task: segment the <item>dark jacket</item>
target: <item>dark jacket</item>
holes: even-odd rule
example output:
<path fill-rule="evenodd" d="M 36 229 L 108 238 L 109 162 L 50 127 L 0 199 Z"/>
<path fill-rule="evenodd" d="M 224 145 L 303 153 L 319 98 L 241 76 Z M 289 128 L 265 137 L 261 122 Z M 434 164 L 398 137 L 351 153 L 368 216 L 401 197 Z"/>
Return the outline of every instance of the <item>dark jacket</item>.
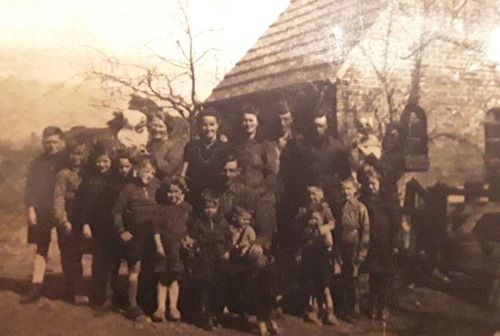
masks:
<path fill-rule="evenodd" d="M 46 219 L 52 219 L 51 225 L 55 224 L 53 219 L 54 213 L 54 193 L 56 181 L 56 176 L 59 170 L 63 168 L 65 161 L 65 157 L 63 153 L 52 155 L 44 153 L 32 161 L 28 169 L 26 185 L 26 191 L 25 202 L 28 207 L 33 206 L 35 209 L 41 223 L 46 221 Z"/>

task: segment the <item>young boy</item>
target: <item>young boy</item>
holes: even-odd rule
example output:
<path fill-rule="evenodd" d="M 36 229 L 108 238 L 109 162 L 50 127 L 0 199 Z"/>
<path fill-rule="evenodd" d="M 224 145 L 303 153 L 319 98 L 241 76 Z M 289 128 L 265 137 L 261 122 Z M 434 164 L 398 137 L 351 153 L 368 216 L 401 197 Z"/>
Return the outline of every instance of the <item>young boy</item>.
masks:
<path fill-rule="evenodd" d="M 30 291 L 20 299 L 20 303 L 29 303 L 37 301 L 42 295 L 43 291 L 43 284 L 45 273 L 47 256 L 50 244 L 52 228 L 56 226 L 57 222 L 54 215 L 54 195 L 56 179 L 56 175 L 63 166 L 64 162 L 64 157 L 62 152 L 64 144 L 63 139 L 63 132 L 59 127 L 53 126 L 49 126 L 44 129 L 42 135 L 42 145 L 45 152 L 32 161 L 28 170 L 26 186 L 26 204 L 28 211 L 28 243 L 32 243 L 37 245 L 32 278 L 32 287 Z M 59 237 L 64 240 L 67 231 L 61 226 L 58 230 Z"/>
<path fill-rule="evenodd" d="M 247 262 L 258 267 L 264 267 L 267 263 L 267 259 L 263 252 L 263 247 L 256 243 L 256 234 L 251 224 L 253 220 L 253 212 L 249 207 L 244 204 L 234 205 L 232 211 L 229 229 L 231 233 L 232 248 L 230 257 L 232 261 L 241 262 Z"/>
<path fill-rule="evenodd" d="M 358 184 L 354 178 L 351 177 L 341 182 L 342 193 L 345 200 L 341 208 L 341 217 L 335 228 L 336 248 L 338 252 L 336 258 L 340 263 L 343 286 L 343 319 L 349 322 L 354 322 L 354 313 L 359 314 L 358 290 L 357 285 L 359 266 L 366 258 L 369 244 L 369 229 L 370 223 L 367 209 L 357 198 Z"/>
<path fill-rule="evenodd" d="M 76 304 L 79 305 L 87 304 L 89 301 L 87 296 L 83 295 L 83 283 L 82 274 L 83 272 L 81 260 L 83 251 L 82 246 L 82 228 L 77 217 L 80 209 L 80 205 L 76 196 L 82 180 L 80 172 L 85 159 L 86 149 L 85 144 L 71 143 L 67 147 L 67 153 L 68 155 L 66 167 L 58 172 L 56 178 L 56 184 L 54 194 L 54 209 L 58 227 L 65 232 L 65 236 L 61 236 L 58 242 L 61 253 L 61 260 L 63 271 L 65 275 L 65 297 Z"/>
<path fill-rule="evenodd" d="M 198 300 L 201 304 L 200 308 L 202 327 L 207 330 L 212 330 L 214 322 L 214 316 L 220 308 L 217 303 L 218 295 L 216 292 L 216 271 L 221 262 L 229 258 L 229 252 L 231 248 L 231 234 L 228 224 L 224 218 L 219 212 L 219 195 L 213 189 L 207 189 L 201 195 L 202 199 L 203 209 L 202 216 L 194 221 L 190 229 L 190 236 L 194 241 L 196 248 L 195 256 L 189 261 L 190 265 L 190 280 L 198 290 Z"/>
<path fill-rule="evenodd" d="M 135 167 L 137 173 L 137 177 L 134 182 L 126 185 L 121 191 L 112 210 L 114 226 L 124 246 L 129 269 L 129 291 L 128 295 L 130 306 L 126 315 L 131 319 L 136 320 L 144 320 L 144 315 L 137 302 L 138 280 L 141 267 L 141 261 L 146 243 L 151 234 L 151 224 L 155 220 L 157 205 L 156 198 L 160 183 L 155 177 L 155 165 L 150 157 L 144 157 L 139 159 Z"/>

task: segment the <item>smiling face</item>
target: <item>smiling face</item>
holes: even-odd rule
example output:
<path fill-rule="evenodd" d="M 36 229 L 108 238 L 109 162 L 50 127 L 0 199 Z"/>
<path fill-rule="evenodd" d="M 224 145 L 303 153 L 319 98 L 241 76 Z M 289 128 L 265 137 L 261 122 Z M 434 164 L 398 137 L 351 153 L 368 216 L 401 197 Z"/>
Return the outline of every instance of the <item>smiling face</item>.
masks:
<path fill-rule="evenodd" d="M 146 185 L 150 183 L 154 178 L 155 172 L 156 172 L 154 167 L 150 164 L 146 164 L 138 169 L 137 171 L 137 175 L 142 182 L 142 183 Z"/>
<path fill-rule="evenodd" d="M 167 190 L 167 199 L 171 204 L 175 204 L 177 205 L 183 202 L 185 196 L 183 191 L 180 186 L 179 186 L 175 184 L 170 184 Z"/>
<path fill-rule="evenodd" d="M 245 227 L 251 224 L 252 220 L 252 215 L 249 211 L 243 210 L 239 210 L 235 217 L 235 224 L 239 227 Z"/>
<path fill-rule="evenodd" d="M 63 141 L 59 135 L 55 134 L 44 138 L 42 141 L 42 145 L 46 154 L 50 155 L 54 155 L 58 153 L 62 150 L 63 146 Z"/>
<path fill-rule="evenodd" d="M 247 135 L 252 135 L 256 134 L 258 126 L 259 125 L 257 116 L 254 114 L 248 113 L 244 113 L 242 118 L 242 122 L 243 130 Z"/>
<path fill-rule="evenodd" d="M 95 163 L 97 171 L 102 174 L 107 172 L 110 170 L 112 163 L 111 158 L 106 154 L 98 156 Z"/>
<path fill-rule="evenodd" d="M 219 128 L 219 124 L 216 117 L 214 116 L 207 115 L 202 118 L 200 126 L 200 137 L 206 140 L 215 140 L 217 137 L 217 133 Z"/>
<path fill-rule="evenodd" d="M 162 140 L 167 138 L 168 136 L 167 126 L 163 120 L 157 117 L 156 117 L 150 122 L 149 127 L 151 136 L 153 140 Z"/>

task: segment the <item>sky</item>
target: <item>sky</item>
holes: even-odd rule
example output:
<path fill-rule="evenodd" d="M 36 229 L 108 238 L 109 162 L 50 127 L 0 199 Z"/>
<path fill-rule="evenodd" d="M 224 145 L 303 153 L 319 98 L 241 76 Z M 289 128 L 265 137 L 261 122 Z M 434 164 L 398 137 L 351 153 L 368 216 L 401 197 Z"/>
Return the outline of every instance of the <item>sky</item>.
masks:
<path fill-rule="evenodd" d="M 0 62 L 9 55 L 7 51 L 14 51 L 17 59 L 34 57 L 35 63 L 30 67 L 24 67 L 21 61 L 17 69 L 25 76 L 40 80 L 61 80 L 81 70 L 90 57 L 95 56 L 96 50 L 122 58 L 136 60 L 144 58 L 152 50 L 167 56 L 172 47 L 171 42 L 179 36 L 178 0 L 92 0 L 78 1 L 56 0 L 0 0 L 0 47 L 4 52 L 0 54 Z M 190 0 L 186 7 L 195 33 L 207 32 L 200 35 L 196 41 L 199 51 L 211 48 L 218 49 L 213 59 L 214 64 L 206 65 L 220 67 L 223 72 L 228 71 L 246 52 L 266 29 L 289 4 L 289 0 Z"/>

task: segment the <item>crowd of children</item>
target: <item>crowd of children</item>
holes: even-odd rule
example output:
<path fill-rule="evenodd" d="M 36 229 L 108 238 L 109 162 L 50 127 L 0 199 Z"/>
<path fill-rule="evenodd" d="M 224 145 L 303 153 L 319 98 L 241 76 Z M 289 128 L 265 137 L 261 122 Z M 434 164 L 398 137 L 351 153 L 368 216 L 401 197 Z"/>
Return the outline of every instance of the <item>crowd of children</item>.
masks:
<path fill-rule="evenodd" d="M 370 167 L 356 178 L 350 175 L 339 180 L 338 190 L 328 190 L 329 194 L 342 195 L 336 203 L 327 198 L 324 183 L 307 181 L 302 200 L 289 224 L 279 226 L 290 231 L 286 235 L 276 231 L 274 224 L 261 230 L 260 219 L 272 214 L 276 222 L 275 198 L 284 197 L 272 193 L 271 184 L 276 184 L 278 161 L 273 165 L 268 161 L 281 152 L 270 153 L 269 144 L 254 140 L 257 127 L 256 111 L 247 109 L 243 122 L 249 137 L 233 151 L 229 142 L 220 140 L 217 133 L 219 121 L 214 111 L 199 115 L 199 138 L 191 141 L 185 146 L 184 165 L 180 176 L 167 176 L 157 173 L 157 165 L 153 155 L 141 154 L 133 156 L 125 149 L 117 150 L 98 143 L 87 149 L 84 144 L 68 142 L 65 147 L 64 133 L 57 127 L 47 127 L 42 133 L 44 153 L 34 160 L 29 169 L 27 184 L 27 198 L 29 229 L 29 242 L 37 245 L 31 291 L 21 298 L 22 303 L 34 302 L 42 296 L 46 263 L 52 228 L 57 229 L 67 299 L 78 305 L 90 304 L 99 314 L 112 310 L 114 302 L 110 291 L 117 295 L 120 263 L 125 260 L 128 267 L 128 303 L 125 316 L 138 321 L 147 319 L 138 299 L 140 276 L 145 263 L 150 265 L 156 284 L 156 309 L 151 316 L 152 321 L 180 320 L 179 295 L 185 278 L 195 288 L 200 318 L 209 330 L 213 325 L 216 314 L 221 311 L 218 277 L 238 265 L 256 269 L 263 269 L 274 260 L 273 255 L 280 247 L 297 255 L 300 304 L 305 320 L 319 324 L 337 324 L 337 317 L 352 323 L 359 312 L 358 277 L 362 268 L 370 274 L 370 317 L 382 320 L 387 317 L 387 299 L 395 267 L 395 257 L 398 252 L 399 208 L 394 196 L 380 187 L 383 176 L 377 167 Z M 82 277 L 82 254 L 89 251 L 93 256 L 90 294 L 85 292 Z M 334 280 L 340 281 L 341 286 L 332 290 Z M 271 206 L 273 211 L 258 212 Z M 284 244 L 283 236 L 291 239 Z"/>

